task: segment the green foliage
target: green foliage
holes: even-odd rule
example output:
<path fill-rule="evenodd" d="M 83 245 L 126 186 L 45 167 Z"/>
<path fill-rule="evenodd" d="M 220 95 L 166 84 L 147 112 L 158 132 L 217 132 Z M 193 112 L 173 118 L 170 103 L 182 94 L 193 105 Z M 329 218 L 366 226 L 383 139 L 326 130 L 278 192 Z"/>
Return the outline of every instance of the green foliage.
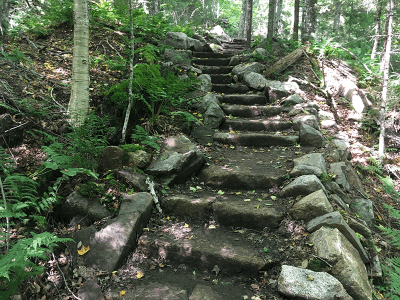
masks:
<path fill-rule="evenodd" d="M 105 190 L 104 186 L 91 181 L 85 184 L 82 184 L 79 190 L 78 190 L 81 195 L 91 199 L 97 199 L 95 198 L 101 196 L 104 194 Z"/>
<path fill-rule="evenodd" d="M 327 265 L 326 263 L 320 260 L 315 259 L 310 261 L 307 268 L 315 272 L 319 272 L 323 270 Z"/>
<path fill-rule="evenodd" d="M 145 129 L 138 125 L 136 125 L 136 129 L 134 134 L 131 135 L 131 137 L 139 142 L 141 143 L 139 144 L 147 145 L 157 150 L 159 150 L 160 147 L 159 146 L 157 143 L 158 138 L 153 136 L 151 136 L 147 133 Z"/>
<path fill-rule="evenodd" d="M 37 259 L 48 260 L 46 253 L 50 253 L 53 251 L 53 247 L 57 246 L 57 243 L 62 242 L 73 241 L 70 239 L 60 238 L 48 232 L 46 232 L 39 234 L 33 234 L 32 238 L 27 238 L 21 239 L 11 248 L 9 252 L 0 258 L 0 299 L 7 299 L 14 294 L 18 287 L 27 279 L 39 275 L 44 272 L 44 267 L 37 264 Z"/>
<path fill-rule="evenodd" d="M 155 46 L 151 44 L 146 44 L 146 45 L 142 47 L 135 50 L 135 56 L 139 56 L 140 59 L 143 60 L 150 65 L 155 63 L 159 54 L 159 49 Z"/>
<path fill-rule="evenodd" d="M 192 26 L 187 26 L 190 24 L 186 24 L 186 25 L 182 27 L 179 25 L 176 26 L 172 28 L 171 29 L 172 32 L 182 32 L 186 34 L 187 36 L 192 37 L 193 37 L 194 33 L 195 33 Z"/>
<path fill-rule="evenodd" d="M 321 182 L 326 182 L 334 180 L 336 178 L 336 174 L 332 173 L 326 174 L 327 173 L 322 173 L 320 177 Z"/>
<path fill-rule="evenodd" d="M 139 150 L 145 151 L 145 148 L 139 145 L 135 144 L 127 144 L 123 145 L 118 146 L 124 150 L 124 151 L 129 152 L 135 152 Z"/>
<path fill-rule="evenodd" d="M 183 122 L 196 123 L 201 123 L 198 119 L 191 114 L 185 111 L 174 111 L 176 112 L 172 112 L 171 115 L 176 116 L 178 116 Z"/>
<path fill-rule="evenodd" d="M 12 50 L 12 53 L 0 52 L 3 56 L 0 56 L 0 59 L 6 59 L 11 61 L 15 63 L 21 63 L 28 64 L 32 63 L 32 61 L 31 59 L 26 57 L 24 53 L 22 52 L 17 48 Z"/>

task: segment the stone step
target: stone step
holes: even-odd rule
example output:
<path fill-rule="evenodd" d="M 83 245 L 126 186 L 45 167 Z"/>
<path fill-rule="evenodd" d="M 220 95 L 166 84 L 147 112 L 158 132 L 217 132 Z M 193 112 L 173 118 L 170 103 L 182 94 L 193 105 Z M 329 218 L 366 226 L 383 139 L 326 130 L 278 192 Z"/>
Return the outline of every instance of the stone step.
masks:
<path fill-rule="evenodd" d="M 199 197 L 189 196 L 184 194 L 180 194 L 167 197 L 163 201 L 163 213 L 170 214 L 182 220 L 190 220 L 194 222 L 203 222 L 209 220 L 216 220 L 220 226 L 232 226 L 260 230 L 265 228 L 272 229 L 278 228 L 286 212 L 286 207 L 269 199 L 262 199 L 260 193 L 249 194 L 243 193 L 226 192 L 224 195 L 219 195 L 214 192 L 209 191 L 205 193 L 200 193 Z M 257 209 L 254 209 L 256 204 Z"/>
<path fill-rule="evenodd" d="M 212 84 L 228 84 L 232 83 L 232 76 L 227 74 L 210 74 Z"/>
<path fill-rule="evenodd" d="M 233 66 L 210 66 L 196 65 L 196 67 L 200 69 L 204 74 L 227 74 L 232 72 Z"/>
<path fill-rule="evenodd" d="M 193 63 L 198 64 L 196 65 L 214 66 L 228 66 L 230 59 L 231 58 L 195 58 L 194 60 L 193 58 Z"/>
<path fill-rule="evenodd" d="M 266 104 L 266 98 L 264 95 L 248 94 L 243 94 L 237 95 L 233 94 L 231 95 L 224 95 L 223 98 L 222 103 L 236 104 L 247 105 L 261 105 Z"/>
<path fill-rule="evenodd" d="M 213 137 L 214 141 L 222 144 L 226 144 L 242 146 L 246 146 L 263 147 L 280 145 L 283 146 L 288 146 L 295 145 L 299 140 L 299 136 L 285 135 L 276 135 L 261 133 L 234 133 L 216 132 Z"/>
<path fill-rule="evenodd" d="M 287 130 L 292 128 L 292 124 L 286 121 L 282 120 L 255 119 L 233 119 L 235 120 L 226 119 L 220 128 L 224 130 L 245 131 L 280 131 Z"/>
<path fill-rule="evenodd" d="M 221 105 L 222 110 L 224 111 L 226 115 L 231 115 L 234 117 L 252 118 L 265 117 L 271 117 L 276 116 L 282 113 L 288 113 L 291 109 L 290 107 L 274 106 L 252 106 L 242 105 L 244 106 L 238 105 Z"/>
<path fill-rule="evenodd" d="M 212 92 L 222 93 L 227 94 L 231 94 L 246 93 L 249 91 L 249 87 L 247 85 L 239 84 L 212 84 Z"/>
<path fill-rule="evenodd" d="M 257 240 L 251 241 L 245 240 L 248 238 L 246 234 L 232 231 L 226 228 L 203 228 L 191 227 L 184 223 L 171 224 L 174 229 L 164 232 L 161 228 L 146 232 L 139 238 L 137 251 L 147 257 L 160 257 L 164 260 L 170 261 L 200 268 L 204 270 L 212 271 L 218 268 L 217 272 L 225 276 L 236 275 L 244 275 L 252 277 L 257 277 L 260 270 L 267 269 L 278 264 L 281 254 L 272 241 L 268 242 L 264 236 L 264 243 L 257 243 Z M 269 251 L 262 251 L 267 248 Z"/>
<path fill-rule="evenodd" d="M 196 58 L 229 58 L 232 57 L 228 54 L 221 53 L 209 52 L 193 52 L 193 57 Z"/>

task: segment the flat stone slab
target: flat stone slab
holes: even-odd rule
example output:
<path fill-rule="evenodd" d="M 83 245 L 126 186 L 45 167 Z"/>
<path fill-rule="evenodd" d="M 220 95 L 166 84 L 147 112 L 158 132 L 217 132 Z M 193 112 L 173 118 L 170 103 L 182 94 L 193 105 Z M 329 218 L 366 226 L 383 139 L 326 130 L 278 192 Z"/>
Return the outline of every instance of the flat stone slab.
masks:
<path fill-rule="evenodd" d="M 209 286 L 197 284 L 190 297 L 189 296 L 189 300 L 223 300 L 223 298 L 210 287 Z"/>
<path fill-rule="evenodd" d="M 86 266 L 111 272 L 117 269 L 127 257 L 131 251 L 135 248 L 137 238 L 141 232 L 142 228 L 146 226 L 150 216 L 153 205 L 153 199 L 151 195 L 147 193 L 138 193 L 130 195 L 125 195 L 121 207 L 119 215 L 115 218 L 108 221 L 99 232 L 94 226 L 92 226 L 76 232 L 73 238 L 77 243 L 81 242 L 83 246 L 90 247 L 90 250 L 81 256 Z M 76 250 L 73 254 L 77 256 Z M 75 242 L 72 247 L 76 247 Z"/>
<path fill-rule="evenodd" d="M 232 94 L 234 95 L 223 95 L 223 98 L 221 102 L 226 103 L 232 104 L 249 105 L 264 105 L 266 104 L 266 100 L 265 96 L 261 95 L 253 94 L 242 94 L 238 95 Z"/>
<path fill-rule="evenodd" d="M 206 66 L 196 65 L 203 73 L 204 74 L 227 74 L 232 72 L 233 66 Z"/>
<path fill-rule="evenodd" d="M 244 199 L 244 197 L 233 195 L 222 196 L 220 200 L 212 204 L 213 215 L 218 223 L 224 226 L 242 227 L 262 230 L 265 228 L 273 229 L 278 227 L 285 216 L 286 210 L 284 206 L 272 201 L 266 205 L 256 200 Z"/>
<path fill-rule="evenodd" d="M 258 133 L 234 133 L 216 132 L 214 135 L 214 141 L 218 142 L 222 144 L 227 144 L 245 146 L 253 146 L 258 147 L 275 146 L 279 145 L 284 146 L 288 146 L 295 145 L 299 140 L 298 136 L 284 135 L 277 135 Z"/>
<path fill-rule="evenodd" d="M 322 189 L 314 192 L 302 198 L 293 205 L 289 212 L 292 217 L 297 220 L 304 220 L 308 221 L 314 218 L 325 214 L 333 211 L 333 208 Z"/>
<path fill-rule="evenodd" d="M 235 117 L 253 118 L 258 117 L 271 117 L 279 115 L 279 114 L 288 112 L 288 107 L 272 106 L 255 106 L 225 105 L 221 105 L 222 110 L 224 111 L 226 115 L 231 115 Z"/>
<path fill-rule="evenodd" d="M 222 275 L 233 275 L 240 274 L 250 276 L 258 276 L 259 271 L 266 265 L 276 263 L 280 260 L 277 257 L 279 253 L 276 254 L 272 252 L 264 253 L 254 247 L 252 243 L 246 242 L 246 239 L 239 233 L 234 233 L 224 228 L 219 228 L 210 229 L 208 228 L 184 227 L 183 224 L 173 230 L 159 233 L 151 232 L 145 232 L 140 238 L 138 242 L 138 250 L 146 256 L 156 257 L 198 267 L 211 271 L 217 265 Z"/>
<path fill-rule="evenodd" d="M 170 196 L 163 200 L 163 211 L 167 214 L 171 214 L 177 217 L 184 218 L 188 218 L 192 220 L 202 221 L 209 218 L 212 204 L 214 202 L 217 200 L 217 196 L 199 197 L 192 197 L 185 195 L 173 195 L 175 196 Z"/>
<path fill-rule="evenodd" d="M 360 256 L 364 263 L 369 263 L 369 259 L 368 255 L 365 250 L 361 244 L 359 239 L 356 234 L 349 226 L 345 221 L 339 211 L 334 211 L 336 212 L 331 212 L 324 215 L 318 217 L 308 222 L 307 227 L 307 231 L 313 232 L 319 229 L 323 226 L 326 226 L 339 229 L 341 233 L 345 236 L 358 251 Z"/>
<path fill-rule="evenodd" d="M 302 165 L 316 167 L 320 169 L 322 173 L 326 173 L 327 175 L 327 171 L 325 159 L 322 153 L 312 153 L 305 155 L 298 158 L 294 159 L 294 167 Z"/>
<path fill-rule="evenodd" d="M 193 52 L 193 57 L 198 58 L 229 58 L 232 56 L 229 54 L 220 53 L 210 52 Z"/>
<path fill-rule="evenodd" d="M 232 82 L 232 76 L 227 74 L 212 74 L 210 75 L 211 79 L 211 82 L 214 84 L 228 84 Z"/>
<path fill-rule="evenodd" d="M 212 92 L 223 93 L 229 94 L 242 93 L 246 93 L 250 90 L 249 89 L 246 85 L 238 84 L 230 85 L 232 84 L 213 84 L 212 87 Z"/>
<path fill-rule="evenodd" d="M 280 293 L 291 298 L 313 300 L 333 300 L 337 299 L 346 300 L 352 300 L 353 298 L 349 296 L 341 283 L 333 276 L 325 272 L 314 272 L 310 270 L 293 267 L 294 266 L 283 265 L 282 270 L 278 279 L 278 289 Z"/>
<path fill-rule="evenodd" d="M 229 64 L 230 58 L 195 58 L 194 60 L 193 58 L 193 63 L 198 65 L 217 66 L 226 66 Z"/>
<path fill-rule="evenodd" d="M 298 177 L 293 181 L 291 182 L 280 191 L 279 195 L 282 197 L 286 197 L 302 195 L 308 195 L 312 193 L 321 189 L 325 192 L 325 188 L 320 181 L 317 176 L 313 175 L 304 175 L 299 177 Z"/>
<path fill-rule="evenodd" d="M 134 289 L 126 289 L 122 288 L 109 291 L 105 292 L 106 300 L 118 300 L 122 299 L 127 300 L 135 300 L 142 299 L 161 300 L 171 299 L 176 300 L 187 300 L 188 298 L 187 291 L 182 289 L 179 287 L 169 284 L 152 283 L 140 286 Z M 125 293 L 121 298 L 120 293 L 123 289 Z M 92 299 L 95 300 L 95 298 Z"/>
<path fill-rule="evenodd" d="M 286 121 L 280 120 L 256 119 L 233 119 L 235 120 L 226 119 L 220 128 L 225 130 L 244 131 L 281 131 L 286 130 L 292 128 L 292 124 Z"/>

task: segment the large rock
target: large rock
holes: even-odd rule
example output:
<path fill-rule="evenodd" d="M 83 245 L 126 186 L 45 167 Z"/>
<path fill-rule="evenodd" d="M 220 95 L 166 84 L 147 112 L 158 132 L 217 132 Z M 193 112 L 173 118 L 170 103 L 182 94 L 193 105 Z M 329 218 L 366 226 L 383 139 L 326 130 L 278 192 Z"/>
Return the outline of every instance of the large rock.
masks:
<path fill-rule="evenodd" d="M 181 32 L 168 32 L 165 39 L 164 44 L 172 46 L 175 49 L 191 50 L 195 51 L 200 52 L 204 50 L 205 43 L 200 41 L 197 39 L 189 38 L 185 33 Z"/>
<path fill-rule="evenodd" d="M 151 158 L 152 158 L 151 154 L 146 152 L 147 151 L 140 150 L 138 150 L 134 152 L 128 152 L 128 165 L 134 167 L 141 169 L 145 168 L 151 162 Z"/>
<path fill-rule="evenodd" d="M 212 88 L 211 78 L 210 75 L 206 74 L 203 74 L 197 77 L 198 82 L 195 85 L 196 88 L 201 91 L 206 92 L 211 92 Z"/>
<path fill-rule="evenodd" d="M 325 192 L 325 188 L 322 184 L 320 180 L 314 175 L 304 175 L 297 178 L 282 189 L 279 194 L 282 197 L 288 197 L 302 195 L 308 195 L 312 193 L 321 189 Z"/>
<path fill-rule="evenodd" d="M 327 226 L 333 228 L 337 228 L 358 251 L 360 256 L 364 263 L 369 263 L 369 259 L 368 255 L 365 250 L 361 244 L 359 239 L 355 232 L 353 231 L 345 221 L 339 211 L 334 211 L 336 212 L 331 212 L 324 215 L 318 217 L 310 221 L 307 225 L 307 229 L 309 232 L 313 232 L 319 229 L 323 226 Z"/>
<path fill-rule="evenodd" d="M 308 195 L 301 199 L 293 205 L 289 212 L 293 219 L 299 220 L 303 220 L 308 221 L 314 218 L 328 213 L 333 211 L 333 207 L 329 202 L 323 190 L 322 189 Z"/>
<path fill-rule="evenodd" d="M 220 25 L 216 25 L 209 31 L 212 37 L 216 38 L 221 41 L 228 42 L 232 41 L 231 40 L 231 38 L 226 34 L 224 30 Z"/>
<path fill-rule="evenodd" d="M 192 51 L 188 50 L 182 50 L 166 49 L 164 53 L 165 60 L 171 62 L 175 65 L 185 66 L 189 66 L 191 64 L 192 58 Z"/>
<path fill-rule="evenodd" d="M 299 94 L 294 94 L 284 99 L 281 103 L 281 105 L 286 106 L 292 106 L 294 105 L 303 103 L 304 101 L 301 96 L 297 95 Z"/>
<path fill-rule="evenodd" d="M 345 141 L 338 139 L 334 139 L 329 142 L 328 147 L 326 147 L 325 153 L 325 157 L 331 161 L 332 162 L 336 162 L 345 161 L 349 159 L 350 159 L 350 154 L 348 145 Z"/>
<path fill-rule="evenodd" d="M 190 141 L 185 135 L 178 135 L 167 138 L 164 142 L 161 148 L 163 150 L 157 158 L 155 158 L 147 169 L 147 173 L 153 175 L 157 176 L 160 181 L 165 185 L 176 183 L 183 183 L 203 165 L 205 161 L 205 157 L 197 146 Z"/>
<path fill-rule="evenodd" d="M 112 213 L 107 210 L 100 202 L 100 199 L 92 200 L 85 197 L 81 195 L 78 191 L 73 191 L 66 199 L 66 200 L 62 206 L 60 212 L 61 217 L 67 219 L 71 219 L 77 215 L 87 216 L 91 222 L 95 222 L 100 220 L 106 217 L 112 216 Z"/>
<path fill-rule="evenodd" d="M 350 190 L 350 186 L 346 178 L 346 174 L 344 170 L 346 169 L 346 163 L 344 162 L 337 162 L 335 163 L 331 163 L 330 166 L 330 173 L 332 173 L 336 175 L 335 182 L 346 192 L 348 192 Z"/>
<path fill-rule="evenodd" d="M 253 62 L 251 63 L 247 63 L 238 65 L 234 67 L 232 71 L 232 75 L 236 75 L 241 80 L 247 72 L 248 73 L 252 72 L 257 73 L 261 73 L 265 70 L 265 66 L 262 64 L 257 62 Z"/>
<path fill-rule="evenodd" d="M 207 94 L 207 95 L 203 97 L 201 102 L 196 105 L 196 107 L 199 111 L 199 112 L 203 114 L 204 124 L 205 125 L 209 127 L 214 129 L 218 129 L 225 118 L 225 114 L 222 109 L 221 109 L 219 100 L 217 99 L 216 95 L 212 94 Z"/>
<path fill-rule="evenodd" d="M 222 300 L 223 298 L 217 293 L 212 289 L 212 287 L 205 285 L 197 284 L 194 289 L 190 297 L 189 296 L 189 300 Z"/>
<path fill-rule="evenodd" d="M 138 193 L 130 195 L 125 195 L 121 206 L 119 215 L 116 218 L 109 220 L 98 232 L 95 225 L 76 232 L 73 237 L 76 243 L 80 243 L 86 247 L 90 246 L 90 250 L 81 256 L 86 266 L 111 272 L 117 269 L 126 259 L 129 254 L 135 249 L 137 239 L 142 229 L 146 226 L 150 216 L 153 204 L 153 199 L 151 195 L 147 193 Z M 73 254 L 77 255 L 76 250 Z"/>
<path fill-rule="evenodd" d="M 332 275 L 340 281 L 348 293 L 350 295 L 356 300 L 372 300 L 372 291 L 365 266 L 358 252 L 340 231 L 336 228 L 321 227 L 320 229 L 311 234 L 310 241 L 313 245 L 314 251 L 316 255 L 331 265 L 332 265 Z"/>
<path fill-rule="evenodd" d="M 265 88 L 267 81 L 264 77 L 263 75 L 253 72 L 249 72 L 244 75 L 243 80 L 246 85 L 254 89 L 261 90 Z"/>
<path fill-rule="evenodd" d="M 319 126 L 317 118 L 313 115 L 298 115 L 300 116 L 296 116 L 292 121 L 294 130 L 298 131 L 300 130 L 300 126 L 305 124 L 310 126 L 317 130 L 319 129 Z"/>
<path fill-rule="evenodd" d="M 82 286 L 79 288 L 78 295 L 79 299 L 84 300 L 105 300 L 103 293 L 102 293 L 100 285 L 98 285 L 97 280 L 95 277 L 84 282 Z"/>
<path fill-rule="evenodd" d="M 125 168 L 121 170 L 115 170 L 114 173 L 117 179 L 122 180 L 124 184 L 125 184 L 131 188 L 134 188 L 135 191 L 140 192 L 144 192 L 148 191 L 148 187 L 146 183 L 146 176 L 142 174 L 136 173 L 136 169 L 130 168 Z"/>
<path fill-rule="evenodd" d="M 293 267 L 294 266 L 283 265 L 282 270 L 278 279 L 278 291 L 282 294 L 291 298 L 313 300 L 334 300 L 338 299 L 345 300 L 352 300 L 352 297 L 349 296 L 341 283 L 333 276 L 325 272 L 314 272 L 310 270 Z"/>
<path fill-rule="evenodd" d="M 322 153 L 311 153 L 300 157 L 293 160 L 295 168 L 296 166 L 300 166 L 302 165 L 315 167 L 321 170 L 322 173 L 327 173 L 326 164 L 325 159 Z"/>
<path fill-rule="evenodd" d="M 267 80 L 265 87 L 265 94 L 269 103 L 275 102 L 275 101 L 289 96 L 299 90 L 299 87 L 296 83 L 292 82 L 287 82 L 273 81 Z"/>
<path fill-rule="evenodd" d="M 359 199 L 353 199 L 350 204 L 350 208 L 353 213 L 357 214 L 360 218 L 361 219 L 365 221 L 370 228 L 373 228 L 374 215 L 373 208 L 373 204 L 371 200 L 362 198 L 357 198 Z"/>
<path fill-rule="evenodd" d="M 268 55 L 267 51 L 263 48 L 256 48 L 253 52 L 253 57 L 254 55 L 258 55 L 267 56 Z"/>
<path fill-rule="evenodd" d="M 154 282 L 141 285 L 131 289 L 124 287 L 113 289 L 109 289 L 104 293 L 107 300 L 137 300 L 141 299 L 152 300 L 188 300 L 187 291 L 177 286 L 167 283 L 162 283 Z M 125 293 L 122 297 L 121 293 L 124 289 Z"/>
<path fill-rule="evenodd" d="M 317 130 L 309 125 L 303 124 L 300 127 L 300 131 L 299 135 L 300 139 L 300 143 L 304 146 L 309 146 L 318 147 L 316 148 L 324 147 L 326 143 L 325 139 L 321 133 Z"/>
<path fill-rule="evenodd" d="M 109 146 L 103 149 L 100 161 L 99 168 L 100 171 L 105 171 L 110 170 L 121 169 L 123 165 L 123 159 L 125 155 L 125 151 L 119 147 L 115 146 Z"/>
<path fill-rule="evenodd" d="M 289 116 L 293 117 L 294 116 L 301 114 L 311 114 L 315 116 L 318 120 L 318 109 L 319 109 L 318 105 L 314 105 L 313 103 L 300 103 L 302 104 L 297 104 L 293 106 L 293 107 L 289 113 Z"/>

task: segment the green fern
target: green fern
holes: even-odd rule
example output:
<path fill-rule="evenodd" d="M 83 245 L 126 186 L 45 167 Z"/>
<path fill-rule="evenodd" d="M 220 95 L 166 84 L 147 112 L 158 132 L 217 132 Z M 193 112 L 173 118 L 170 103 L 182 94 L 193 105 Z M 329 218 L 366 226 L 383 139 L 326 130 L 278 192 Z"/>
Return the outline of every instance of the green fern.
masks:
<path fill-rule="evenodd" d="M 158 144 L 156 143 L 157 139 L 156 137 L 150 136 L 149 135 L 145 129 L 138 125 L 136 125 L 135 133 L 131 135 L 132 138 L 138 141 L 142 144 L 150 146 L 157 150 L 160 148 Z"/>

